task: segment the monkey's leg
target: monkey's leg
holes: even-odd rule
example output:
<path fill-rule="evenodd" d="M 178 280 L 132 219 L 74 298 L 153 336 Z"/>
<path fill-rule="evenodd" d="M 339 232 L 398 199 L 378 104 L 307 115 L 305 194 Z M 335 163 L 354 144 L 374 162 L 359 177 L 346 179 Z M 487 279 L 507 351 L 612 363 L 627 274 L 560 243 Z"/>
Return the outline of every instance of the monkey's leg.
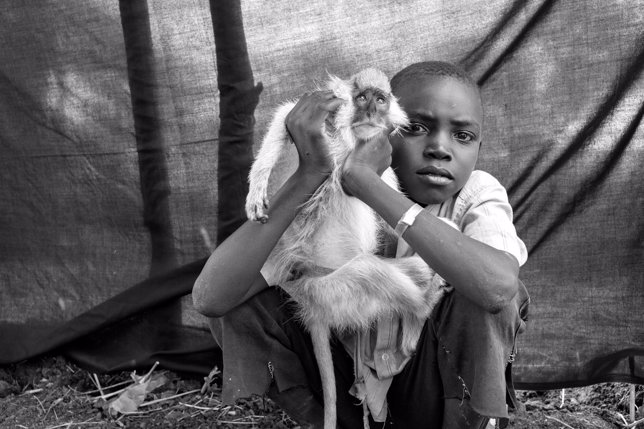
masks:
<path fill-rule="evenodd" d="M 251 220 L 265 223 L 268 219 L 267 213 L 269 201 L 268 188 L 269 180 L 272 171 L 286 145 L 291 141 L 285 125 L 285 121 L 286 117 L 295 104 L 289 103 L 278 108 L 271 122 L 258 153 L 249 173 L 249 191 L 246 200 L 245 206 L 247 217 Z"/>
<path fill-rule="evenodd" d="M 323 391 L 324 409 L 324 429 L 336 429 L 337 414 L 336 405 L 337 398 L 336 395 L 336 383 L 331 352 L 330 341 L 330 331 L 328 325 L 317 321 L 312 323 L 308 326 L 311 336 L 314 350 L 320 373 Z"/>
<path fill-rule="evenodd" d="M 340 329 L 346 328 L 367 329 L 379 316 L 394 313 L 402 317 L 404 326 L 401 346 L 407 353 L 414 350 L 424 322 L 444 292 L 433 283 L 434 273 L 420 257 L 413 257 L 397 259 L 383 259 L 367 253 L 353 259 L 328 275 L 286 282 L 283 286 L 300 305 L 302 319 L 308 325 L 324 319 L 329 326 Z"/>
<path fill-rule="evenodd" d="M 397 267 L 407 275 L 419 287 L 423 290 L 427 314 L 406 313 L 402 315 L 402 329 L 401 348 L 406 352 L 412 352 L 415 348 L 424 324 L 427 317 L 447 292 L 451 291 L 451 287 L 447 286 L 444 280 L 432 270 L 420 256 L 416 256 L 392 259 L 381 259 L 384 263 L 393 265 Z"/>
<path fill-rule="evenodd" d="M 299 304 L 303 310 L 302 317 L 307 325 L 317 320 L 325 320 L 328 326 L 341 328 L 357 328 L 366 329 L 381 315 L 395 313 L 400 314 L 411 313 L 427 316 L 429 311 L 425 298 L 425 291 L 416 285 L 412 279 L 402 270 L 391 264 L 383 263 L 381 259 L 371 254 L 364 254 L 354 258 L 336 270 L 325 276 L 301 279 L 285 283 L 284 287 Z"/>

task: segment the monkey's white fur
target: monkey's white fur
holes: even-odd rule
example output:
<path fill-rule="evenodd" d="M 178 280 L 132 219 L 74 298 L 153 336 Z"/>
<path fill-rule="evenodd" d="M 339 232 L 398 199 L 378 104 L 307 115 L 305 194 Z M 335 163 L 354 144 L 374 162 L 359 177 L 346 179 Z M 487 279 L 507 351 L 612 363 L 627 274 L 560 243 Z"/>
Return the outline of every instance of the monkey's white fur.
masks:
<path fill-rule="evenodd" d="M 352 127 L 356 107 L 353 102 L 355 89 L 376 88 L 389 96 L 388 123 L 396 129 L 407 124 L 407 117 L 392 94 L 388 80 L 383 73 L 375 69 L 365 69 L 346 81 L 331 75 L 327 86 L 339 98 L 346 100 L 332 119 L 334 130 L 327 133 L 330 156 L 334 167 L 332 173 L 302 208 L 269 257 L 269 261 L 277 270 L 276 281 L 297 303 L 301 320 L 310 332 L 321 375 L 324 397 L 325 429 L 334 429 L 336 425 L 336 389 L 330 346 L 331 330 L 342 331 L 367 329 L 381 316 L 396 314 L 402 319 L 401 349 L 409 354 L 414 350 L 424 323 L 435 305 L 447 290 L 440 281 L 433 281 L 435 272 L 419 257 L 386 259 L 374 255 L 383 231 L 384 221 L 369 207 L 359 200 L 344 193 L 340 181 L 342 163 L 357 144 Z M 271 195 L 271 188 L 278 189 L 297 165 L 279 170 L 275 167 L 281 162 L 292 143 L 285 126 L 285 118 L 296 103 L 288 103 L 278 109 L 270 125 L 249 175 L 249 192 L 246 203 L 248 219 L 265 222 L 268 218 L 266 212 Z M 389 167 L 381 177 L 390 186 L 398 191 L 398 182 L 393 170 Z"/>

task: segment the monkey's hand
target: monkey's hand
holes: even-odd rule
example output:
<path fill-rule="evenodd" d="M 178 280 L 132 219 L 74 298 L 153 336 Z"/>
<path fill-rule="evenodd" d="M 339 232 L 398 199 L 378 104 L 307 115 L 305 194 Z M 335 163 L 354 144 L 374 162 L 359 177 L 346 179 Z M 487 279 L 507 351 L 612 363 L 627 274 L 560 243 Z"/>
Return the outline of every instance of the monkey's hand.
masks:
<path fill-rule="evenodd" d="M 262 223 L 266 223 L 268 220 L 268 201 L 266 189 L 262 190 L 257 188 L 249 190 L 249 193 L 247 197 L 245 206 L 246 214 L 249 220 Z"/>
<path fill-rule="evenodd" d="M 268 184 L 270 173 L 270 169 L 252 168 L 249 177 L 249 191 L 246 200 L 245 208 L 248 219 L 252 221 L 264 223 L 268 222 Z"/>

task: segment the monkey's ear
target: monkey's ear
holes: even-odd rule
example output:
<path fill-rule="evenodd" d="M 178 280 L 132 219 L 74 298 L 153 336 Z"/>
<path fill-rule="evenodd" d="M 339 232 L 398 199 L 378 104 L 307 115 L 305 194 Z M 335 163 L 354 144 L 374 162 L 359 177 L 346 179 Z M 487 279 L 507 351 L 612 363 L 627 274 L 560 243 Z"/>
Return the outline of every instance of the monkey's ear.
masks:
<path fill-rule="evenodd" d="M 329 73 L 328 75 L 327 88 L 330 90 L 335 92 L 335 91 L 341 84 L 342 80 L 338 77 L 334 75 Z"/>
<path fill-rule="evenodd" d="M 393 95 L 391 95 L 390 100 L 389 115 L 391 123 L 395 128 L 398 128 L 407 126 L 409 121 L 407 115 L 398 103 L 398 99 Z"/>
<path fill-rule="evenodd" d="M 346 101 L 351 100 L 351 87 L 348 82 L 334 75 L 329 74 L 329 80 L 327 86 L 327 88 L 333 92 L 337 97 Z"/>

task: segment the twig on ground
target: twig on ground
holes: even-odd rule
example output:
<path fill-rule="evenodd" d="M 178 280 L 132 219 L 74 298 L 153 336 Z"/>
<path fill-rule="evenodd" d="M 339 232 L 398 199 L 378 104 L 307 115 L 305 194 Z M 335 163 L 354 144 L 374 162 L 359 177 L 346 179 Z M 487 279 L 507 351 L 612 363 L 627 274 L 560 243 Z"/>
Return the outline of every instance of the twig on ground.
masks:
<path fill-rule="evenodd" d="M 199 400 L 193 404 L 190 404 L 194 406 L 195 406 L 202 402 L 203 402 L 204 398 L 202 397 L 200 398 L 199 399 Z"/>
<path fill-rule="evenodd" d="M 173 399 L 184 396 L 189 394 L 193 394 L 201 391 L 199 390 L 201 389 L 196 389 L 194 390 L 193 390 L 182 393 L 164 398 L 162 398 L 155 400 L 147 402 L 144 402 L 139 405 L 139 407 L 147 406 L 153 404 Z"/>
<path fill-rule="evenodd" d="M 65 427 L 69 428 L 73 426 L 90 425 L 101 424 L 104 422 L 87 420 L 83 422 L 70 422 L 48 427 L 45 429 L 55 429 Z"/>
<path fill-rule="evenodd" d="M 190 408 L 207 411 L 215 411 L 219 409 L 216 407 L 206 407 L 198 406 L 181 402 L 178 403 L 181 405 Z"/>
<path fill-rule="evenodd" d="M 216 365 L 214 367 L 206 377 L 204 377 L 204 382 L 201 389 L 201 394 L 204 394 L 210 390 L 214 383 L 215 378 L 221 373 Z"/>
<path fill-rule="evenodd" d="M 185 415 L 177 420 L 177 422 L 181 422 L 183 420 L 187 418 L 193 418 L 200 414 L 204 414 L 202 413 L 204 412 L 198 411 L 192 414 L 186 415 Z"/>
<path fill-rule="evenodd" d="M 119 419 L 123 417 L 124 416 L 129 416 L 133 417 L 145 415 L 153 413 L 160 411 L 168 411 L 161 408 L 154 408 L 156 409 L 151 409 L 146 411 L 142 411 L 124 412 L 120 412 L 121 416 Z"/>
<path fill-rule="evenodd" d="M 103 391 L 105 391 L 128 384 L 132 383 L 132 380 L 126 380 L 121 382 L 120 382 L 113 385 L 103 387 Z M 76 393 L 89 395 L 95 393 L 99 393 L 101 392 L 97 389 L 93 390 L 84 392 L 78 392 Z"/>
<path fill-rule="evenodd" d="M 54 407 L 64 400 L 66 393 L 64 396 L 59 398 L 52 402 L 52 403 L 50 406 L 42 419 L 43 420 L 45 420 L 47 416 L 52 409 Z"/>
<path fill-rule="evenodd" d="M 217 421 L 224 415 L 230 412 L 230 411 L 232 407 L 230 406 L 226 406 L 222 408 L 221 408 L 220 412 L 216 418 Z"/>
<path fill-rule="evenodd" d="M 635 403 L 635 396 L 636 391 L 635 390 L 635 384 L 630 384 L 629 395 L 629 414 L 631 421 L 635 421 L 636 404 Z"/>
<path fill-rule="evenodd" d="M 640 424 L 644 424 L 644 418 L 640 419 L 631 423 L 624 425 L 624 428 L 634 428 L 638 425 Z"/>
<path fill-rule="evenodd" d="M 622 421 L 625 426 L 629 424 L 627 420 L 625 418 L 620 412 L 616 412 L 616 414 L 620 417 Z"/>
<path fill-rule="evenodd" d="M 159 361 L 156 361 L 148 372 L 148 373 L 143 376 L 143 378 L 138 382 L 141 383 L 142 383 L 148 380 L 151 376 L 153 372 L 159 364 Z"/>
<path fill-rule="evenodd" d="M 562 421 L 554 417 L 548 416 L 546 414 L 545 418 L 553 420 L 571 429 L 575 429 L 573 427 Z"/>
<path fill-rule="evenodd" d="M 34 395 L 33 397 L 36 399 L 39 404 L 39 405 L 43 412 L 47 412 L 46 411 L 44 407 L 42 402 L 38 397 Z"/>
<path fill-rule="evenodd" d="M 22 395 L 33 394 L 42 392 L 45 389 L 39 388 L 35 389 L 33 389 L 22 392 L 21 396 Z"/>
<path fill-rule="evenodd" d="M 96 400 L 101 399 L 106 400 L 112 397 L 120 394 L 127 390 L 128 387 L 131 387 L 129 386 L 126 387 L 107 394 L 102 395 L 101 397 L 96 397 L 92 399 Z M 128 382 L 132 384 L 129 385 L 133 385 L 136 383 Z"/>
<path fill-rule="evenodd" d="M 97 375 L 96 373 L 92 373 L 94 381 L 95 379 L 95 384 L 97 387 L 100 393 L 102 399 L 103 398 L 104 400 L 104 393 Z"/>

